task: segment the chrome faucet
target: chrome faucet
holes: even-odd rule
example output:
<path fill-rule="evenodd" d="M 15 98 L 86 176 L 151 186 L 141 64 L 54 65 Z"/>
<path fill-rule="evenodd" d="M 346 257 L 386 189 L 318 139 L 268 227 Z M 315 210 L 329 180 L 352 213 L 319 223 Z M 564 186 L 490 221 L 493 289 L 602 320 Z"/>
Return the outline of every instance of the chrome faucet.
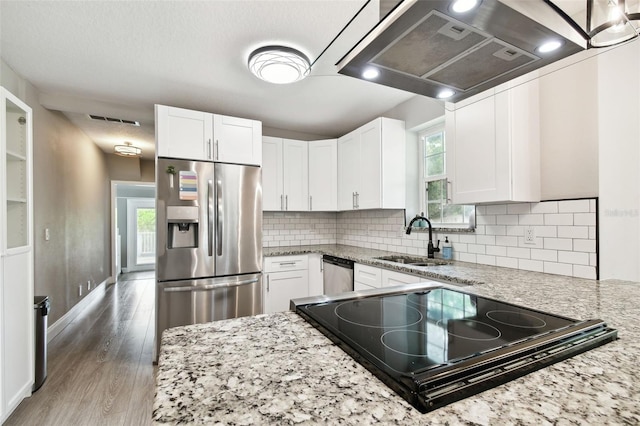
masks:
<path fill-rule="evenodd" d="M 440 251 L 439 244 L 441 240 L 438 240 L 436 245 L 434 248 L 432 237 L 432 226 L 430 220 L 424 216 L 420 216 L 416 215 L 410 222 L 407 228 L 406 233 L 408 236 L 411 232 L 413 223 L 417 220 L 424 220 L 427 222 L 429 230 L 428 251 L 428 258 L 434 258 L 434 253 Z"/>

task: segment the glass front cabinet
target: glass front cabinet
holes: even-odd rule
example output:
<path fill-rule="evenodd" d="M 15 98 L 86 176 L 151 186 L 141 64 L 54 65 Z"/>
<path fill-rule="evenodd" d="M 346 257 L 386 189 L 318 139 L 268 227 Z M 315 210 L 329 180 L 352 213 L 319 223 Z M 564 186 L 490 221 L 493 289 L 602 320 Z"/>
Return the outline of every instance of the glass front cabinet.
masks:
<path fill-rule="evenodd" d="M 0 423 L 4 422 L 24 398 L 30 396 L 34 380 L 34 292 L 33 269 L 32 156 L 32 109 L 4 88 L 0 86 L 0 183 L 0 221 L 1 225 L 0 242 L 0 383 Z"/>

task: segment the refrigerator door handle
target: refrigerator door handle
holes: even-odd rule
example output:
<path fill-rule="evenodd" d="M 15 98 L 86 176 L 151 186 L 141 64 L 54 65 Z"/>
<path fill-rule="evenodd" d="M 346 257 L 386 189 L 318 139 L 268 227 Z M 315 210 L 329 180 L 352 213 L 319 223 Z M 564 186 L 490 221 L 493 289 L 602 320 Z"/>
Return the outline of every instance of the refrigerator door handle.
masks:
<path fill-rule="evenodd" d="M 216 192 L 217 200 L 217 218 L 216 237 L 217 255 L 222 257 L 223 243 L 223 228 L 224 212 L 222 188 L 222 184 L 221 180 L 217 180 L 217 194 Z"/>
<path fill-rule="evenodd" d="M 209 257 L 213 256 L 213 219 L 214 215 L 213 208 L 213 184 L 212 180 L 208 180 L 207 209 L 208 233 L 208 255 Z"/>
<path fill-rule="evenodd" d="M 195 286 L 188 286 L 168 287 L 163 289 L 164 292 L 181 292 L 205 290 L 211 290 L 215 289 L 236 287 L 244 285 L 251 284 L 258 282 L 260 280 L 257 278 L 252 279 L 234 282 L 224 282 L 220 283 L 203 285 Z"/>

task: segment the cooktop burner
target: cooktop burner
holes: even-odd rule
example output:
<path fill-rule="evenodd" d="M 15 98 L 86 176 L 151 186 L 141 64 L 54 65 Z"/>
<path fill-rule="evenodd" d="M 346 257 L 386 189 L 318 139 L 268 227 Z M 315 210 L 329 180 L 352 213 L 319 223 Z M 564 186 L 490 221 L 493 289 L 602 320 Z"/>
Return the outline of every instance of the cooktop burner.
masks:
<path fill-rule="evenodd" d="M 579 321 L 443 287 L 428 286 L 427 290 L 404 293 L 393 293 L 326 302 L 301 304 L 296 306 L 297 312 L 421 411 L 426 412 L 471 395 L 615 339 L 617 333 L 598 320 Z"/>

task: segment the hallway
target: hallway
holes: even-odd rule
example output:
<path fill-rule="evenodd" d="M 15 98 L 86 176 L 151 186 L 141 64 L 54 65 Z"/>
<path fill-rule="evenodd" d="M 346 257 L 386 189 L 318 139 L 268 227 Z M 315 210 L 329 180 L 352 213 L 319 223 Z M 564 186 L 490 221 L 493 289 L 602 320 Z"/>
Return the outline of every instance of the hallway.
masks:
<path fill-rule="evenodd" d="M 29 398 L 25 399 L 4 425 L 150 425 L 154 391 L 155 374 L 152 359 L 154 332 L 154 274 L 150 272 L 124 274 L 116 284 L 108 286 L 102 299 L 94 303 L 82 313 L 48 344 L 48 377 L 40 389 Z"/>

